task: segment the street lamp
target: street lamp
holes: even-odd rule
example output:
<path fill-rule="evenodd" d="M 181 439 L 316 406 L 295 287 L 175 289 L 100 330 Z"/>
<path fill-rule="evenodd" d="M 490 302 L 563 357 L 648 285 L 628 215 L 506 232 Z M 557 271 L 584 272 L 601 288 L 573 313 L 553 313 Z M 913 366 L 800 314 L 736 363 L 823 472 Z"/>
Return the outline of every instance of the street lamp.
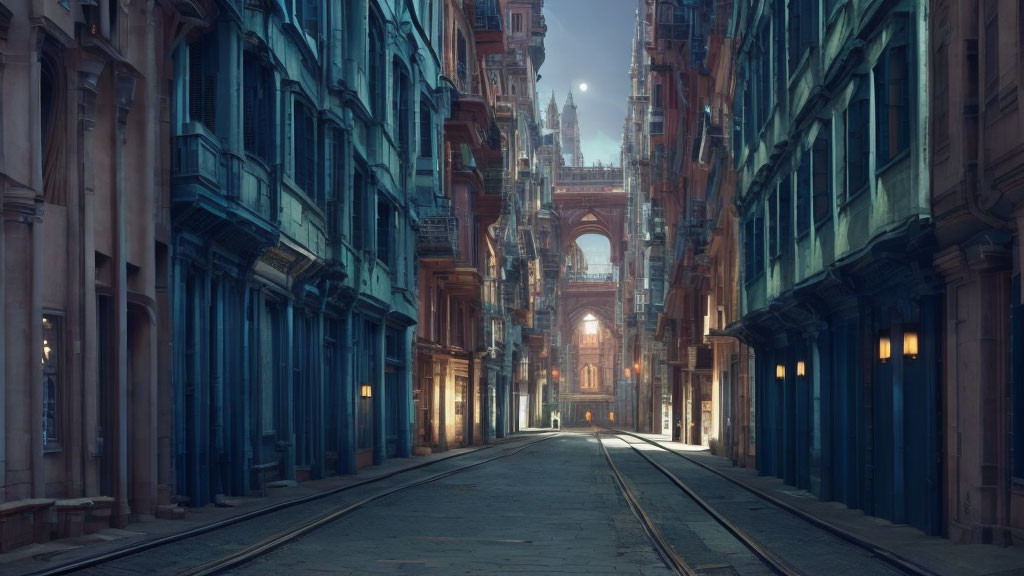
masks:
<path fill-rule="evenodd" d="M 633 372 L 634 380 L 634 429 L 636 432 L 640 432 L 639 413 L 639 397 L 640 375 L 640 367 L 639 362 L 634 362 L 634 368 Z"/>

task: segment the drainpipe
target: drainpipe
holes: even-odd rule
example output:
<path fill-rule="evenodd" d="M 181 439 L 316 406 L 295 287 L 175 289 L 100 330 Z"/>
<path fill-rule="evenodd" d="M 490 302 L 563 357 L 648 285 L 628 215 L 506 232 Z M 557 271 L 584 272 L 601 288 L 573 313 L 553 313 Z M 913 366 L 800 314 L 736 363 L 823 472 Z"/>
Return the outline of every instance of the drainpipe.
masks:
<path fill-rule="evenodd" d="M 117 468 L 115 525 L 122 528 L 127 522 L 131 513 L 128 497 L 127 405 L 129 396 L 128 386 L 127 283 L 127 243 L 126 234 L 127 222 L 125 156 L 127 117 L 134 102 L 136 78 L 122 71 L 116 73 L 116 124 L 115 143 L 116 165 L 115 198 L 116 221 L 114 251 L 115 257 L 114 289 L 117 344 L 116 348 L 117 364 L 116 382 L 117 390 L 115 403 L 117 421 L 116 442 Z"/>

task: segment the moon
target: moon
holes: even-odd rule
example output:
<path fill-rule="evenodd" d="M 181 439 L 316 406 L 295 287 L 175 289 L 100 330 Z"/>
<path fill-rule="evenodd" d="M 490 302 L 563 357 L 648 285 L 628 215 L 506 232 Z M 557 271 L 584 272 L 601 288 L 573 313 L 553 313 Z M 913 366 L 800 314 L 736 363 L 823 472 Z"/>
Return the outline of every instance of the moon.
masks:
<path fill-rule="evenodd" d="M 582 92 L 586 92 L 588 89 L 588 85 L 585 83 L 581 83 L 579 86 L 579 90 Z"/>

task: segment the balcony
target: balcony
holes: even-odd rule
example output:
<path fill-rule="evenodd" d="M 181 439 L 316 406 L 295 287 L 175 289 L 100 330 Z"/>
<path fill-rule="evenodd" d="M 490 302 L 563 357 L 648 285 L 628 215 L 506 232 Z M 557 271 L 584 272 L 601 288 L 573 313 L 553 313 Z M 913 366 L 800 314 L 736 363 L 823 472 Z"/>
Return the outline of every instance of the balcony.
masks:
<path fill-rule="evenodd" d="M 614 266 L 607 272 L 597 272 L 599 273 L 586 272 L 574 273 L 568 270 L 565 275 L 570 283 L 611 283 L 618 282 L 619 270 L 618 266 Z"/>
<path fill-rule="evenodd" d="M 450 207 L 441 207 L 429 211 L 420 220 L 417 249 L 421 260 L 453 260 L 459 258 L 458 220 Z"/>
<path fill-rule="evenodd" d="M 477 51 L 479 55 L 495 54 L 504 52 L 507 48 L 502 16 L 498 0 L 466 0 L 464 5 L 466 13 L 473 25 Z"/>

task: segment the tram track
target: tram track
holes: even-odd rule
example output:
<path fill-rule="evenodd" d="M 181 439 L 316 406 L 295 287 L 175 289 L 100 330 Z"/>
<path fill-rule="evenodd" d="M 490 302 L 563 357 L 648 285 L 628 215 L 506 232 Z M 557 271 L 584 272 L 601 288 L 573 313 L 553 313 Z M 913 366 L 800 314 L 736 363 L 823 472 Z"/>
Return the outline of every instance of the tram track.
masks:
<path fill-rule="evenodd" d="M 249 544 L 225 556 L 204 561 L 176 570 L 172 566 L 150 571 L 156 574 L 170 574 L 193 576 L 216 574 L 242 565 L 352 512 L 374 501 L 408 489 L 427 484 L 494 461 L 516 455 L 530 447 L 558 436 L 557 432 L 521 444 L 509 441 L 494 444 L 430 461 L 308 496 L 293 499 L 261 508 L 257 510 L 174 534 L 150 539 L 115 550 L 94 555 L 32 573 L 27 576 L 50 576 L 86 572 L 105 574 L 108 567 L 113 571 L 132 570 L 114 566 L 118 561 L 127 560 L 141 553 L 175 545 L 187 547 L 188 542 L 224 530 L 244 528 L 247 523 L 269 524 L 274 513 L 288 512 L 307 504 L 313 504 L 336 497 L 430 467 L 494 450 L 500 450 L 498 454 L 381 490 L 352 502 L 331 505 L 329 510 L 295 522 L 287 522 L 287 527 L 262 537 L 254 544 Z"/>
<path fill-rule="evenodd" d="M 666 448 L 657 442 L 633 432 L 606 428 L 598 434 L 614 435 L 628 445 L 637 454 L 704 511 L 710 517 L 738 540 L 776 574 L 796 575 L 818 573 L 799 566 L 801 557 L 794 558 L 776 553 L 766 540 L 763 528 L 756 525 L 751 529 L 749 519 L 735 518 L 713 506 L 690 483 L 683 482 L 680 476 L 693 477 L 690 471 L 670 470 L 665 461 L 658 463 L 648 454 L 638 448 L 638 443 L 622 439 L 626 437 L 638 440 L 657 449 L 654 453 L 671 455 L 702 472 L 713 474 L 715 479 L 721 478 L 728 481 L 728 485 L 736 488 L 788 515 L 793 521 L 805 525 L 798 528 L 804 534 L 817 530 L 829 538 L 855 547 L 880 564 L 877 569 L 916 576 L 937 576 L 933 572 L 883 550 L 839 528 L 812 516 L 765 493 L 748 486 L 702 462 L 685 454 Z M 610 456 L 602 442 L 602 446 L 611 465 Z M 806 550 L 806 554 L 813 554 L 812 550 Z M 719 493 L 718 498 L 726 498 Z"/>

